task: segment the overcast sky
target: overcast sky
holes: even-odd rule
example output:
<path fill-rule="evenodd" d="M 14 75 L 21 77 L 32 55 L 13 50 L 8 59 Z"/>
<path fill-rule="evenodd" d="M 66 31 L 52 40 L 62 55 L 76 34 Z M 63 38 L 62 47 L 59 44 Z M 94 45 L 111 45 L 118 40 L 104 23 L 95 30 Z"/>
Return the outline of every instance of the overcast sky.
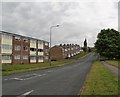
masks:
<path fill-rule="evenodd" d="M 81 2 L 83 1 L 75 2 L 25 2 L 2 2 L 2 30 L 18 34 L 32 37 L 44 40 L 49 41 L 49 38 L 50 26 L 55 26 L 56 24 L 60 24 L 60 28 L 53 28 L 52 31 L 52 45 L 64 43 L 76 43 L 83 46 L 83 42 L 85 38 L 86 38 L 88 42 L 88 46 L 94 46 L 94 42 L 96 41 L 97 35 L 100 31 L 102 29 L 113 28 L 118 31 L 118 0 L 102 0 L 105 2 L 99 2 L 95 0 L 92 2 Z"/>

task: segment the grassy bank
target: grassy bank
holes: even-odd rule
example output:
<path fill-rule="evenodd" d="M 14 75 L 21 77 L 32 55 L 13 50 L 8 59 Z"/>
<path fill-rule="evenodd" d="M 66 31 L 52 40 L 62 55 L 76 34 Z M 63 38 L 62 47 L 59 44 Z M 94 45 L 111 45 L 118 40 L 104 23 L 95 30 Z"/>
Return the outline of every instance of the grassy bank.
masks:
<path fill-rule="evenodd" d="M 105 62 L 107 62 L 112 65 L 118 68 L 120 68 L 120 61 L 118 65 L 118 61 L 116 60 L 108 60 Z"/>
<path fill-rule="evenodd" d="M 36 70 L 48 68 L 51 68 L 64 65 L 66 63 L 68 63 L 68 60 L 62 60 L 60 61 L 52 61 L 51 64 L 52 64 L 50 67 L 49 63 L 44 63 L 30 64 L 24 64 L 20 65 L 22 64 L 14 65 L 2 66 L 2 74 L 5 75 L 15 74 L 16 73 L 23 72 Z"/>
<path fill-rule="evenodd" d="M 68 59 L 64 59 L 59 61 L 54 61 L 50 62 L 53 64 L 50 66 L 48 61 L 48 63 L 44 63 L 30 64 L 20 64 L 14 65 L 2 66 L 2 75 L 7 75 L 23 72 L 37 70 L 41 69 L 50 68 L 61 66 L 65 65 L 66 64 L 71 64 L 73 61 L 72 60 L 80 58 L 85 56 L 86 55 L 88 54 L 84 52 L 81 52 L 81 53 L 77 55 L 72 58 Z"/>
<path fill-rule="evenodd" d="M 92 68 L 89 74 L 88 75 L 83 87 L 82 92 L 81 90 L 81 95 L 118 95 L 118 78 L 113 75 L 105 66 L 98 61 L 95 61 L 92 66 Z"/>

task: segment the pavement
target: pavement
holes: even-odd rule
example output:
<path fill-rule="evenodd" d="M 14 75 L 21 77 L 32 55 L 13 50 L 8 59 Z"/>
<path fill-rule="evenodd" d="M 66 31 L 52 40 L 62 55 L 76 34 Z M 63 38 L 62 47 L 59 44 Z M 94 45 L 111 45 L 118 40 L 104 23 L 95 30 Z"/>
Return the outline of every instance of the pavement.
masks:
<path fill-rule="evenodd" d="M 104 61 L 101 61 L 101 63 L 105 65 L 108 69 L 120 79 L 120 69 L 114 66 L 113 66 L 110 64 Z"/>
<path fill-rule="evenodd" d="M 86 77 L 91 68 L 93 62 L 96 58 L 96 54 L 92 53 L 87 56 L 89 57 L 85 57 L 84 59 L 78 61 L 78 59 L 75 63 L 67 65 L 66 65 L 59 67 L 47 69 L 34 71 L 22 73 L 7 76 L 3 76 L 2 81 L 2 95 L 19 95 L 16 97 L 20 97 L 28 95 L 78 95 L 80 94 L 80 90 L 82 87 L 84 83 Z"/>

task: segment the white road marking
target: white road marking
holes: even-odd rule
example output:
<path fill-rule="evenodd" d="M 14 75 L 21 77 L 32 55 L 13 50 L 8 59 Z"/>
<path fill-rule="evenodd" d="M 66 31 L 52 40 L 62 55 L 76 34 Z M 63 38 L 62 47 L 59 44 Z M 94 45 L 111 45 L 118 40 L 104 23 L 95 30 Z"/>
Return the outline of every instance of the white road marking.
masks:
<path fill-rule="evenodd" d="M 30 90 L 32 91 L 29 91 L 21 95 L 28 95 L 34 91 L 35 90 Z"/>
<path fill-rule="evenodd" d="M 53 70 L 49 70 L 46 72 L 53 72 Z"/>
<path fill-rule="evenodd" d="M 30 75 L 19 76 L 14 78 L 4 79 L 5 80 L 17 80 L 21 81 L 30 79 L 42 76 L 47 75 L 45 74 L 28 74 Z M 22 77 L 27 77 L 29 78 L 20 78 Z M 33 75 L 34 76 L 30 77 L 29 76 Z"/>
<path fill-rule="evenodd" d="M 10 80 L 8 79 L 3 79 L 6 80 Z"/>
<path fill-rule="evenodd" d="M 47 74 L 43 74 L 41 75 L 45 75 Z"/>
<path fill-rule="evenodd" d="M 28 79 L 31 79 L 39 76 L 33 76 L 33 77 L 26 78 L 22 80 L 28 80 Z M 40 75 L 39 75 L 40 76 Z M 41 76 L 42 76 L 42 75 Z"/>
<path fill-rule="evenodd" d="M 22 80 L 24 79 L 16 78 L 12 78 L 10 79 L 18 80 Z"/>

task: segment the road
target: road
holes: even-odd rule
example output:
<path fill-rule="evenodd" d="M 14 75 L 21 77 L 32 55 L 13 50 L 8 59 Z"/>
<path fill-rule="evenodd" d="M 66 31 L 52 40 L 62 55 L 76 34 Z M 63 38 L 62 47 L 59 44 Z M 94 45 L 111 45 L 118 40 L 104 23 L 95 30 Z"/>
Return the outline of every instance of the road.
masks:
<path fill-rule="evenodd" d="M 85 80 L 86 76 L 90 70 L 93 60 L 95 60 L 96 56 L 94 53 L 90 53 L 88 57 L 85 58 L 75 62 L 74 64 L 66 65 L 59 67 L 48 69 L 41 70 L 29 72 L 16 74 L 7 76 L 4 76 L 2 80 L 3 80 L 3 95 L 38 95 L 77 95 L 80 93 L 80 89 L 81 89 Z"/>

